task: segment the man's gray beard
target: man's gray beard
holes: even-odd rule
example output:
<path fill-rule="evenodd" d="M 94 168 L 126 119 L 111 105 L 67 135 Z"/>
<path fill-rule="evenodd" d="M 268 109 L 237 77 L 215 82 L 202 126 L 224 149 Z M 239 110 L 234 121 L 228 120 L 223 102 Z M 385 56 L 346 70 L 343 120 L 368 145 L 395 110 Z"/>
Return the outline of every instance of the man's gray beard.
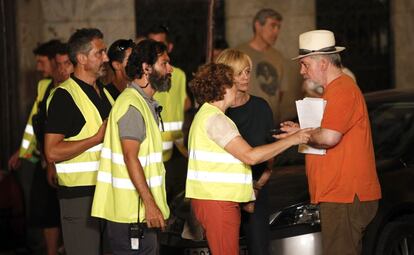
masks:
<path fill-rule="evenodd" d="M 154 90 L 158 91 L 159 92 L 169 91 L 171 87 L 171 75 L 168 74 L 164 76 L 159 75 L 159 73 L 158 72 L 154 72 L 149 75 L 149 81 Z"/>

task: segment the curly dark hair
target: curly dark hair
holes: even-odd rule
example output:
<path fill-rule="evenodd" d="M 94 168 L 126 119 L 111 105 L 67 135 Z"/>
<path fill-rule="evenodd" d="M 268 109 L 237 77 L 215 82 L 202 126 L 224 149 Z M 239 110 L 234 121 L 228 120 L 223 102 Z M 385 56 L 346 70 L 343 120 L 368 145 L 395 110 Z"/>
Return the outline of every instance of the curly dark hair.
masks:
<path fill-rule="evenodd" d="M 125 67 L 126 73 L 131 80 L 138 78 L 141 78 L 144 73 L 142 69 L 142 64 L 145 63 L 151 66 L 155 64 L 158 59 L 160 55 L 167 51 L 166 45 L 162 43 L 149 39 L 147 39 L 140 42 L 134 46 L 130 56 L 129 56 L 126 68 Z"/>
<path fill-rule="evenodd" d="M 231 88 L 233 85 L 233 70 L 228 66 L 224 64 L 210 63 L 204 65 L 200 67 L 195 75 L 193 80 L 189 84 L 191 90 L 196 100 L 200 105 L 206 102 L 212 102 L 219 101 L 224 99 L 225 91 L 226 88 Z"/>

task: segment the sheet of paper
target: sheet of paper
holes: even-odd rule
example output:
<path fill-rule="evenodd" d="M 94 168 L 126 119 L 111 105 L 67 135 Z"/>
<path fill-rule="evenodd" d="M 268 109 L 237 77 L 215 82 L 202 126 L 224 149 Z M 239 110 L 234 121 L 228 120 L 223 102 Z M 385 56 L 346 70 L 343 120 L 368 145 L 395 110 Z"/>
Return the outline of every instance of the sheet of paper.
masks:
<path fill-rule="evenodd" d="M 326 102 L 323 98 L 308 98 L 308 97 L 301 100 L 296 100 L 296 106 L 298 115 L 299 123 L 301 128 L 310 128 L 308 127 L 315 128 L 320 127 Z M 299 145 L 298 152 L 302 153 L 323 155 L 327 153 L 325 149 L 319 149 L 306 145 Z"/>

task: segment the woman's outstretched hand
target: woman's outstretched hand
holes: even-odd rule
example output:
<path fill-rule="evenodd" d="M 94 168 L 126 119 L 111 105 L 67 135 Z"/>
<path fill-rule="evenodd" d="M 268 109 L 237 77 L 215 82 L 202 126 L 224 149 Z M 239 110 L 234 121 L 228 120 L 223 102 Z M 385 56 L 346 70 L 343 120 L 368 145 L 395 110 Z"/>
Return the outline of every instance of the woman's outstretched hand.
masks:
<path fill-rule="evenodd" d="M 280 129 L 282 129 L 283 131 L 284 127 L 286 127 L 286 132 L 278 135 L 273 136 L 278 139 L 292 139 L 292 143 L 295 145 L 302 144 L 307 144 L 310 139 L 311 134 L 314 129 L 315 128 L 309 128 L 301 129 L 298 127 L 285 126 Z"/>
<path fill-rule="evenodd" d="M 300 130 L 300 128 L 299 124 L 291 121 L 285 121 L 280 124 L 280 130 L 284 132 L 284 133 L 273 135 L 274 138 L 278 139 L 282 139 L 287 137 Z"/>

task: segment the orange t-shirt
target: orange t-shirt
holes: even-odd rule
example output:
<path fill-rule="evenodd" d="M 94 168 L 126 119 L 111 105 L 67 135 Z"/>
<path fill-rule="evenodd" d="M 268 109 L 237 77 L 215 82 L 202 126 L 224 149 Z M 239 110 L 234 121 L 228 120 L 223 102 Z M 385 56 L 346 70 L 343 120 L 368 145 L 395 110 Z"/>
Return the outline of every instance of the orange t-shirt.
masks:
<path fill-rule="evenodd" d="M 353 80 L 348 75 L 342 75 L 327 85 L 323 97 L 327 102 L 321 125 L 322 128 L 338 131 L 342 134 L 342 138 L 337 145 L 327 150 L 325 155 L 318 155 L 306 154 L 306 168 L 308 179 L 309 190 L 312 203 L 329 202 L 352 203 L 356 194 L 361 201 L 369 201 L 381 198 L 381 192 L 375 165 L 375 159 L 368 113 L 364 98 L 360 90 Z"/>

